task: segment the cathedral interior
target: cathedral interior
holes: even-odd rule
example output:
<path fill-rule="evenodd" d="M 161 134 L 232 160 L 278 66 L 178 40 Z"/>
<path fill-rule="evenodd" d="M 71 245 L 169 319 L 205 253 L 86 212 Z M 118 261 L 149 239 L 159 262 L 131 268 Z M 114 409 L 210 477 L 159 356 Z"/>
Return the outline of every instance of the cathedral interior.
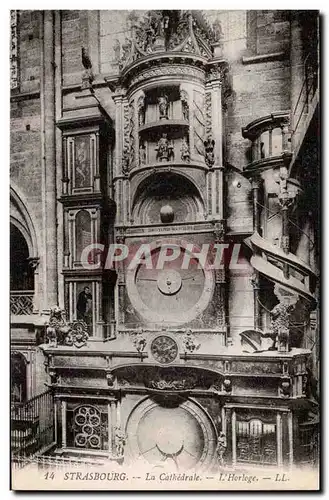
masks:
<path fill-rule="evenodd" d="M 13 461 L 29 457 L 51 461 L 112 461 L 118 465 L 173 463 L 177 470 L 215 469 L 219 462 L 231 466 L 317 466 L 319 446 L 319 158 L 319 16 L 317 11 L 212 11 L 95 11 L 21 11 L 11 11 L 11 155 L 10 220 L 11 444 Z M 114 248 L 129 248 L 129 256 L 108 267 L 98 253 L 84 254 L 93 244 L 107 252 Z M 149 266 L 146 258 L 131 269 L 128 259 L 143 245 L 149 246 L 151 263 L 162 261 L 162 266 Z M 214 267 L 214 248 L 223 250 L 221 265 Z M 206 262 L 202 250 L 209 250 Z"/>

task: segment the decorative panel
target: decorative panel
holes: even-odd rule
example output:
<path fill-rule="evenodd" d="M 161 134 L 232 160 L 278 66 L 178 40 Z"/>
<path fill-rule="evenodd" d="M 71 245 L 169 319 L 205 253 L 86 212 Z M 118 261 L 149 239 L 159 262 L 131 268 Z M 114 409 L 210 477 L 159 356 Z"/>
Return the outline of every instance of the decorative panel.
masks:
<path fill-rule="evenodd" d="M 263 421 L 259 419 L 252 419 L 247 421 L 238 420 L 236 424 L 236 437 L 237 461 L 240 462 L 270 464 L 277 464 L 276 424 L 272 423 L 263 423 Z"/>
<path fill-rule="evenodd" d="M 68 446 L 81 449 L 94 450 L 108 450 L 108 420 L 107 413 L 99 409 L 95 406 L 89 405 L 81 405 L 72 410 L 67 410 L 67 442 Z"/>
<path fill-rule="evenodd" d="M 91 218 L 90 213 L 86 210 L 82 210 L 77 213 L 76 218 L 75 226 L 76 234 L 76 252 L 75 257 L 77 262 L 81 263 L 81 255 L 84 249 L 92 243 L 92 229 Z"/>

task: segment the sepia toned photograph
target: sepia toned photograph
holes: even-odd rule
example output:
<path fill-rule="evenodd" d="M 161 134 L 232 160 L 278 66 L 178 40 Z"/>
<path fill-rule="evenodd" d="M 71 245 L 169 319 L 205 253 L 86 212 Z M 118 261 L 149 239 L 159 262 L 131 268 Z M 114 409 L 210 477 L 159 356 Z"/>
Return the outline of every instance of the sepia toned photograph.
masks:
<path fill-rule="evenodd" d="M 10 417 L 11 490 L 211 491 L 317 491 L 320 487 L 320 67 L 320 13 L 316 10 L 204 10 L 8 10 L 10 33 Z"/>

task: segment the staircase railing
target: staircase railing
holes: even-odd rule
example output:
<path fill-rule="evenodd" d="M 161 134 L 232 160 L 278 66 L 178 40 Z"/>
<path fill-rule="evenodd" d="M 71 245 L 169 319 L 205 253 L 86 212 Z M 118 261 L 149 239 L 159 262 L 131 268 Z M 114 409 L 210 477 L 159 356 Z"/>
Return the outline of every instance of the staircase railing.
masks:
<path fill-rule="evenodd" d="M 53 394 L 51 390 L 48 390 L 27 401 L 19 404 L 13 403 L 11 409 L 11 448 L 13 461 L 17 457 L 28 457 L 49 446 L 54 442 L 54 407 Z"/>

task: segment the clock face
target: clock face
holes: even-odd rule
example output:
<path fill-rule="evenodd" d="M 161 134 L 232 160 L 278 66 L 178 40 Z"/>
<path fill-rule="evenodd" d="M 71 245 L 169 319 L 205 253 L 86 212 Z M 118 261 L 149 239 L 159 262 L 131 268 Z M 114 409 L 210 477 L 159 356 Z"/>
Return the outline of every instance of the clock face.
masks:
<path fill-rule="evenodd" d="M 153 267 L 148 266 L 146 262 L 138 265 L 136 269 L 127 273 L 127 289 L 132 305 L 147 321 L 157 324 L 175 325 L 185 323 L 192 320 L 204 311 L 212 297 L 213 287 L 213 276 L 211 270 L 203 268 L 197 259 L 191 257 L 188 266 L 183 266 L 186 249 L 176 244 L 180 251 L 180 256 L 173 261 L 165 262 L 160 270 L 156 268 L 161 248 L 156 246 L 151 252 Z"/>
<path fill-rule="evenodd" d="M 177 356 L 178 352 L 178 347 L 175 341 L 170 337 L 162 335 L 164 336 L 159 336 L 154 339 L 151 344 L 151 352 L 155 360 L 161 363 L 169 363 L 175 360 Z"/>

